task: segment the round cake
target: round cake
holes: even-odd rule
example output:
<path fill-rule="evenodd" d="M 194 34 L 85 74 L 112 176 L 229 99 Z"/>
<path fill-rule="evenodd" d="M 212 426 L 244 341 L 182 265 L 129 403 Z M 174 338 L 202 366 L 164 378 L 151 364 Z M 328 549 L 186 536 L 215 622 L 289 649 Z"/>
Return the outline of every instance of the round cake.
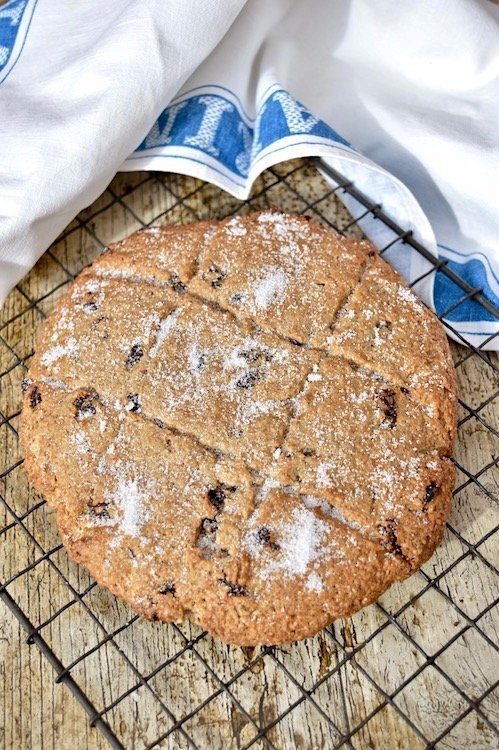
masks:
<path fill-rule="evenodd" d="M 145 229 L 113 245 L 81 273 L 43 327 L 24 388 L 22 435 L 28 477 L 54 510 L 59 532 L 71 558 L 87 567 L 94 578 L 147 618 L 175 622 L 187 617 L 229 643 L 245 645 L 287 643 L 314 634 L 325 625 L 376 600 L 395 581 L 406 578 L 429 558 L 442 536 L 455 476 L 450 457 L 456 424 L 456 385 L 447 341 L 440 323 L 367 241 L 345 239 L 301 217 L 271 210 L 221 221 Z"/>

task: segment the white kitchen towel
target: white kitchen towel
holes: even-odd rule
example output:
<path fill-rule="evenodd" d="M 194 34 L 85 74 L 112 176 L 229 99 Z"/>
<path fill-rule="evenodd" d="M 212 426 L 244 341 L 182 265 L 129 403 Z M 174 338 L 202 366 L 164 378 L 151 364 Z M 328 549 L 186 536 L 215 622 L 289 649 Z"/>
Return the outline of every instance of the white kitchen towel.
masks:
<path fill-rule="evenodd" d="M 244 199 L 258 174 L 273 163 L 304 155 L 320 155 L 370 197 L 473 286 L 481 288 L 492 303 L 499 304 L 499 216 L 497 195 L 499 168 L 499 8 L 487 0 L 456 0 L 437 3 L 427 0 L 401 5 L 388 0 L 295 0 L 129 1 L 12 0 L 0 9 L 0 301 L 77 212 L 94 200 L 118 170 L 150 169 L 181 172 L 208 180 Z M 485 348 L 499 349 L 499 320 L 475 301 L 458 304 L 446 317 L 458 336 Z M 464 293 L 441 274 L 429 274 L 415 289 L 441 315 L 461 298 Z M 430 268 L 418 253 L 397 242 L 388 257 L 411 282 Z M 379 248 L 392 238 L 382 224 L 368 215 L 360 224 Z"/>

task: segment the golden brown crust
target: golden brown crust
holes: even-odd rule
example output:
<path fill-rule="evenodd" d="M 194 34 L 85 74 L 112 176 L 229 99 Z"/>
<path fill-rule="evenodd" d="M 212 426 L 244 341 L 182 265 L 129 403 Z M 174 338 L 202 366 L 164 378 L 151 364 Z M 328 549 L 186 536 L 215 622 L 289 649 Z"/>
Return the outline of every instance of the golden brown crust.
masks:
<path fill-rule="evenodd" d="M 394 581 L 403 579 L 428 559 L 443 534 L 455 472 L 449 458 L 456 427 L 456 384 L 448 346 L 440 324 L 366 241 L 347 241 L 299 217 L 267 212 L 240 218 L 138 232 L 107 251 L 77 278 L 42 330 L 25 389 L 21 431 L 28 477 L 55 511 L 59 531 L 71 557 L 86 566 L 99 583 L 130 602 L 145 617 L 170 621 L 188 617 L 227 641 L 243 645 L 287 642 L 314 634 L 320 627 L 373 601 Z"/>

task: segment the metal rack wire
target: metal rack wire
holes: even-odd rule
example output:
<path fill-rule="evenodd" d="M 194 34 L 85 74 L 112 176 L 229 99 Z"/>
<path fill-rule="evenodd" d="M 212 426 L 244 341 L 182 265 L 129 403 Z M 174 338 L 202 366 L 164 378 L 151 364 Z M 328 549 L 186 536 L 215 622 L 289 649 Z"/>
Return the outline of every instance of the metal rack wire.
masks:
<path fill-rule="evenodd" d="M 315 160 L 292 162 L 268 170 L 258 181 L 250 201 L 241 203 L 194 179 L 151 173 L 118 176 L 95 205 L 81 213 L 45 255 L 31 281 L 19 284 L 0 324 L 0 443 L 4 444 L 5 465 L 0 467 L 0 544 L 20 546 L 17 561 L 7 564 L 0 596 L 26 632 L 27 643 L 36 646 L 54 668 L 56 682 L 66 685 L 113 748 L 336 748 L 393 747 L 458 748 L 467 746 L 472 735 L 474 748 L 489 747 L 498 739 L 497 675 L 485 665 L 497 658 L 497 569 L 493 560 L 493 542 L 499 531 L 498 515 L 489 512 L 498 499 L 499 426 L 491 408 L 499 394 L 499 359 L 479 347 L 453 347 L 457 372 L 464 373 L 471 360 L 479 362 L 493 387 L 477 400 L 465 394 L 460 400 L 459 443 L 468 448 L 455 454 L 459 478 L 454 494 L 467 519 L 485 514 L 487 523 L 470 521 L 470 528 L 451 517 L 445 542 L 435 558 L 405 584 L 395 586 L 375 605 L 354 617 L 334 624 L 310 641 L 285 648 L 228 649 L 192 625 L 161 625 L 142 622 L 129 608 L 98 589 L 92 580 L 68 561 L 55 535 L 44 501 L 26 486 L 18 444 L 17 419 L 20 412 L 20 384 L 29 365 L 34 332 L 61 293 L 86 263 L 115 236 L 113 228 L 103 237 L 98 219 L 111 211 L 120 212 L 120 230 L 123 236 L 139 226 L 230 215 L 269 203 L 304 212 L 346 234 L 359 232 L 355 222 L 370 212 L 394 232 L 393 244 L 406 243 L 432 263 L 430 274 L 444 274 L 463 291 L 454 308 L 471 298 L 499 317 L 499 312 L 478 290 L 470 287 L 341 175 L 322 165 L 336 185 L 330 187 L 311 178 Z M 454 664 L 457 656 L 478 643 L 484 656 L 467 682 Z M 71 628 L 76 612 L 83 637 L 64 648 L 54 635 L 55 626 Z M 435 715 L 429 722 L 417 702 L 422 694 L 434 698 L 427 685 L 433 681 L 446 705 L 429 706 Z M 451 624 L 415 625 L 424 603 L 435 600 L 434 609 Z M 30 605 L 30 592 L 47 578 L 56 594 L 39 606 Z M 340 210 L 337 197 L 346 191 L 359 204 L 357 217 Z M 147 727 L 134 735 L 132 725 L 145 710 L 152 717 Z M 80 237 L 77 252 L 67 250 L 76 234 Z M 145 640 L 157 638 L 158 649 L 146 649 Z M 108 663 L 108 678 L 99 680 L 104 660 Z M 383 726 L 387 728 L 382 746 L 378 743 Z M 441 628 L 431 641 L 427 630 Z M 472 590 L 473 605 L 465 599 Z M 253 689 L 258 698 L 247 699 Z"/>

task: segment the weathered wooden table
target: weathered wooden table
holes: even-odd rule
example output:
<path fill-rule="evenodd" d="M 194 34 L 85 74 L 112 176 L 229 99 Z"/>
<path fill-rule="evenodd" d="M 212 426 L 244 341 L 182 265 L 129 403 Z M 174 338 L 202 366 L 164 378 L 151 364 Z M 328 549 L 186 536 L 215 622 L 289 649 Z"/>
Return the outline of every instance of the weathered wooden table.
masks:
<path fill-rule="evenodd" d="M 103 733 L 91 728 L 80 701 L 84 693 L 99 716 L 126 748 L 146 748 L 165 735 L 157 747 L 320 749 L 342 746 L 361 750 L 429 747 L 478 750 L 496 746 L 499 714 L 497 634 L 499 627 L 497 600 L 499 408 L 498 356 L 453 345 L 461 398 L 459 435 L 454 453 L 459 469 L 455 498 L 444 542 L 423 570 L 385 594 L 379 602 L 349 619 L 341 620 L 312 639 L 284 648 L 252 649 L 228 648 L 191 625 L 171 626 L 140 621 L 125 604 L 95 586 L 85 571 L 68 561 L 43 500 L 28 486 L 17 437 L 21 386 L 40 325 L 77 272 L 101 251 L 102 246 L 135 230 L 144 223 L 185 222 L 271 204 L 286 210 L 305 211 L 319 221 L 327 220 L 355 235 L 360 232 L 314 168 L 304 162 L 288 162 L 261 175 L 249 204 L 242 204 L 214 187 L 189 178 L 151 173 L 121 174 L 92 206 L 83 211 L 8 298 L 0 324 L 0 582 L 9 582 L 2 596 L 12 608 L 15 601 L 28 618 L 24 629 L 8 607 L 0 607 L 0 733 L 5 749 L 107 748 Z M 56 684 L 53 667 L 39 649 L 44 649 L 62 677 Z M 33 645 L 25 644 L 30 627 Z"/>

